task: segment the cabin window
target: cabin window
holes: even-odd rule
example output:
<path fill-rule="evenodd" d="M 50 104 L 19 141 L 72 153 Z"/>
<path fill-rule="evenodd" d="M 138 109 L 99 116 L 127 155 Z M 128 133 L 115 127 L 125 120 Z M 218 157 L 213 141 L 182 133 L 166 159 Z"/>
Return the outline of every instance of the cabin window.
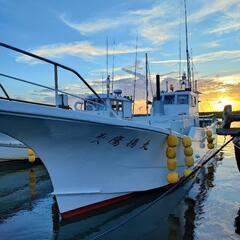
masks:
<path fill-rule="evenodd" d="M 123 109 L 122 102 L 120 101 L 112 101 L 112 108 L 113 110 L 119 112 L 117 111 L 122 111 Z"/>
<path fill-rule="evenodd" d="M 178 95 L 177 98 L 177 104 L 188 104 L 188 95 Z"/>
<path fill-rule="evenodd" d="M 164 98 L 164 104 L 174 104 L 175 96 L 173 95 L 165 95 Z"/>
<path fill-rule="evenodd" d="M 196 105 L 196 97 L 192 96 L 191 99 L 192 108 L 193 107 L 197 106 Z"/>

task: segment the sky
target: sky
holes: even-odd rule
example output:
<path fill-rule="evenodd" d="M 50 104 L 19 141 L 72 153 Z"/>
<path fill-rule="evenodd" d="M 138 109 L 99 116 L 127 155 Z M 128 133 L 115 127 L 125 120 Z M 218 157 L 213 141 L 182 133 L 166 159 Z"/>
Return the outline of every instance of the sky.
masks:
<path fill-rule="evenodd" d="M 91 0 L 87 1 L 77 0 L 68 1 L 46 0 L 37 1 L 27 0 L 0 0 L 0 41 L 16 47 L 21 48 L 66 65 L 78 71 L 98 93 L 105 91 L 105 86 L 102 86 L 102 78 L 106 80 L 107 72 L 112 76 L 114 71 L 114 88 L 121 88 L 125 95 L 133 95 L 135 63 L 137 67 L 136 94 L 136 113 L 144 112 L 145 86 L 145 56 L 147 52 L 151 83 L 149 88 L 150 96 L 155 92 L 155 75 L 160 74 L 162 81 L 161 88 L 165 88 L 166 80 L 178 88 L 180 54 L 181 56 L 181 73 L 186 70 L 186 65 L 183 0 L 119 0 L 111 1 Z M 189 48 L 192 54 L 194 75 L 200 92 L 200 111 L 221 111 L 226 104 L 232 104 L 234 110 L 240 110 L 240 0 L 196 0 L 194 1 L 187 1 Z M 53 67 L 25 56 L 0 48 L 0 73 L 7 74 L 52 87 L 54 86 Z M 0 76 L 0 82 L 12 96 L 19 98 L 30 98 L 37 101 L 52 102 L 54 94 L 53 92 L 42 88 L 30 87 Z M 90 92 L 73 74 L 59 70 L 59 85 L 61 90 L 68 91 L 75 94 L 86 94 Z M 108 41 L 108 62 L 106 51 Z"/>

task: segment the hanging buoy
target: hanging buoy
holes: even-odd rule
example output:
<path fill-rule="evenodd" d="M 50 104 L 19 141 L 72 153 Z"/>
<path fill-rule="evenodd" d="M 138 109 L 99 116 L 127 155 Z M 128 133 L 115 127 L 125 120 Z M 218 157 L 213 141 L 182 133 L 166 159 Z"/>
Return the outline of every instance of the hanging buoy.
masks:
<path fill-rule="evenodd" d="M 194 160 L 192 156 L 185 156 L 185 165 L 188 167 L 190 167 L 194 165 Z"/>
<path fill-rule="evenodd" d="M 176 158 L 176 148 L 174 147 L 167 147 L 166 154 L 167 157 L 172 159 Z"/>
<path fill-rule="evenodd" d="M 192 169 L 188 168 L 184 170 L 184 175 L 185 177 L 189 176 L 192 172 Z"/>
<path fill-rule="evenodd" d="M 212 143 L 208 143 L 207 147 L 208 145 L 208 149 L 213 149 L 214 148 L 214 144 Z"/>
<path fill-rule="evenodd" d="M 173 184 L 178 182 L 179 180 L 179 176 L 177 172 L 169 172 L 167 176 L 167 179 L 169 183 Z"/>
<path fill-rule="evenodd" d="M 178 143 L 178 139 L 175 135 L 169 134 L 166 141 L 167 141 L 167 146 L 168 146 L 166 150 L 167 162 L 167 166 L 170 171 L 167 176 L 167 181 L 170 183 L 175 183 L 179 181 L 179 177 L 178 173 L 173 170 L 176 170 L 177 165 L 176 152 L 176 147 Z"/>
<path fill-rule="evenodd" d="M 36 156 L 33 150 L 29 148 L 28 151 L 28 161 L 31 163 L 35 162 L 36 158 Z"/>
<path fill-rule="evenodd" d="M 174 159 L 168 159 L 167 162 L 167 166 L 169 170 L 175 170 L 177 165 L 177 161 L 174 157 Z"/>
<path fill-rule="evenodd" d="M 169 135 L 168 135 L 167 139 L 167 143 L 169 147 L 176 147 L 178 142 L 178 140 L 176 136 L 171 134 Z"/>
<path fill-rule="evenodd" d="M 185 149 L 184 147 L 184 152 L 185 156 L 192 156 L 193 155 L 193 151 L 192 147 L 186 147 Z"/>
<path fill-rule="evenodd" d="M 211 137 L 207 137 L 207 142 L 209 143 L 213 143 L 213 140 L 215 140 Z"/>
<path fill-rule="evenodd" d="M 207 137 L 210 137 L 208 138 L 212 137 L 212 131 L 211 130 L 207 130 L 206 133 Z"/>
<path fill-rule="evenodd" d="M 182 143 L 184 147 L 190 147 L 192 145 L 192 141 L 190 137 L 186 136 L 185 135 L 182 139 Z"/>

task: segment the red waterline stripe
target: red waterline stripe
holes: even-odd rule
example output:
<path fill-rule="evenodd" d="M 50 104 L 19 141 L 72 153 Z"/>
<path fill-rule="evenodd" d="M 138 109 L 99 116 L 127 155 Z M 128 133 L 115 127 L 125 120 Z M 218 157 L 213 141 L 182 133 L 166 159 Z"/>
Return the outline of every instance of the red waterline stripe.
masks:
<path fill-rule="evenodd" d="M 96 203 L 83 207 L 75 209 L 65 212 L 61 214 L 63 219 L 73 218 L 74 217 L 78 217 L 82 215 L 87 214 L 94 211 L 108 206 L 128 199 L 135 196 L 144 194 L 152 192 L 166 191 L 173 184 L 169 184 L 158 188 L 144 191 L 140 192 L 135 192 L 127 194 L 117 197 L 110 199 L 109 199 Z"/>

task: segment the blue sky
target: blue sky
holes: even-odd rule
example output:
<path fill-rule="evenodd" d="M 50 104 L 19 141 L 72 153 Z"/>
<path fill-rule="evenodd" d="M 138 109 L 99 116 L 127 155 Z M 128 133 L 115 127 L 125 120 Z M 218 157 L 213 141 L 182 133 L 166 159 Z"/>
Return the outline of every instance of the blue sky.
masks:
<path fill-rule="evenodd" d="M 179 29 L 181 29 L 182 53 L 182 58 L 185 58 L 185 44 L 183 22 L 183 0 L 144 0 L 138 1 L 132 0 L 102 1 L 98 0 L 80 1 L 60 1 L 0 0 L 0 15 L 1 41 L 17 47 L 32 51 L 36 53 L 72 67 L 79 71 L 93 86 L 97 91 L 101 91 L 101 76 L 106 77 L 106 40 L 108 36 L 109 48 L 109 72 L 112 72 L 113 44 L 115 40 L 115 87 L 122 87 L 128 94 L 132 94 L 132 89 L 134 76 L 129 72 L 134 71 L 136 37 L 138 36 L 138 72 L 144 74 L 144 54 L 148 53 L 150 69 L 153 78 L 156 73 L 162 74 L 162 79 L 167 78 L 173 82 L 178 77 L 179 59 Z M 203 94 L 201 98 L 214 106 L 228 95 L 238 106 L 237 99 L 240 89 L 240 0 L 196 0 L 189 1 L 187 6 L 189 23 L 189 44 L 192 49 L 196 75 L 199 79 L 199 85 Z M 49 67 L 13 53 L 5 57 L 6 52 L 0 50 L 2 72 L 34 81 L 53 86 L 52 78 L 53 74 Z M 51 94 L 42 91 L 25 89 L 1 78 L 1 82 L 16 96 L 21 97 L 28 92 L 32 98 L 43 97 L 45 100 L 51 98 Z M 61 88 L 72 92 L 85 91 L 79 85 L 76 78 L 69 74 L 61 73 Z M 144 79 L 140 77 L 137 81 L 137 96 L 139 100 L 144 98 Z M 184 70 L 185 63 L 181 66 Z"/>

